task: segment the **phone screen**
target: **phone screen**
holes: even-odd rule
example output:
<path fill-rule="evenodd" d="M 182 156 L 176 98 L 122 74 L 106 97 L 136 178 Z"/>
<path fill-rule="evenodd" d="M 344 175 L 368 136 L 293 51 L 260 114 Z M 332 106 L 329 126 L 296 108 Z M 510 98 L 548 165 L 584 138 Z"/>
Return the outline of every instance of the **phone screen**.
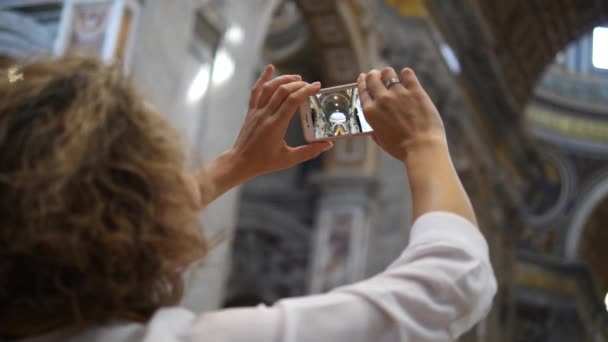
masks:
<path fill-rule="evenodd" d="M 333 91 L 328 89 L 328 92 L 322 91 L 309 98 L 310 112 L 314 131 L 314 135 L 317 140 L 331 138 L 339 136 L 373 132 L 373 130 L 364 117 L 359 95 L 358 87 L 354 87 Z"/>

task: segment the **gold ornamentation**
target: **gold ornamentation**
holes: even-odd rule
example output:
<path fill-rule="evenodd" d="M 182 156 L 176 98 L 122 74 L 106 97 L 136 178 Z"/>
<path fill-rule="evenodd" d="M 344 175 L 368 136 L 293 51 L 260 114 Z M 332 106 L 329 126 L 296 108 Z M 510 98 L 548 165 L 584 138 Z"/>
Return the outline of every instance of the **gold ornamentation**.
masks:
<path fill-rule="evenodd" d="M 10 83 L 16 83 L 14 82 L 22 81 L 24 78 L 23 73 L 21 73 L 17 67 L 10 67 L 8 70 L 8 79 Z"/>

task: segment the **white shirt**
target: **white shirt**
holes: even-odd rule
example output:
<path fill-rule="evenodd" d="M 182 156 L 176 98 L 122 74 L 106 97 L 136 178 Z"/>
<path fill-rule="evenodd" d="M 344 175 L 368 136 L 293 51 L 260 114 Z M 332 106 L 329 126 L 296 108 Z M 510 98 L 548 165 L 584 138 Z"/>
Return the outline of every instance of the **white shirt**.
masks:
<path fill-rule="evenodd" d="M 77 332 L 66 330 L 28 340 L 28 342 L 74 341 L 153 342 L 343 342 L 451 341 L 456 339 L 484 317 L 489 310 L 496 291 L 496 282 L 489 259 L 487 243 L 478 229 L 462 217 L 449 213 L 435 212 L 424 215 L 415 222 L 411 230 L 409 244 L 400 257 L 383 272 L 365 281 L 336 289 L 326 294 L 281 300 L 272 307 L 260 306 L 253 308 L 232 309 L 199 315 L 182 308 L 161 309 L 146 326 L 135 324 L 119 324 L 91 329 L 84 332 Z"/>

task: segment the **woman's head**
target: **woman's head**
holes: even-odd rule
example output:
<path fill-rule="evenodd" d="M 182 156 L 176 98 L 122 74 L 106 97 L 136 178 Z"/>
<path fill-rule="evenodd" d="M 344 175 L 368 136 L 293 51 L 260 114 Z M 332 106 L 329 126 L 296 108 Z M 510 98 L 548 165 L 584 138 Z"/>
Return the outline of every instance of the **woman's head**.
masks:
<path fill-rule="evenodd" d="M 9 80 L 6 69 L 0 68 L 0 329 L 16 324 L 76 324 L 137 316 L 145 319 L 159 307 L 176 303 L 182 297 L 181 269 L 204 255 L 206 248 L 197 223 L 196 204 L 186 185 L 183 169 L 184 160 L 183 149 L 175 133 L 159 114 L 147 108 L 118 69 L 106 66 L 93 59 L 68 58 L 63 60 L 31 63 L 18 68 L 22 78 Z"/>

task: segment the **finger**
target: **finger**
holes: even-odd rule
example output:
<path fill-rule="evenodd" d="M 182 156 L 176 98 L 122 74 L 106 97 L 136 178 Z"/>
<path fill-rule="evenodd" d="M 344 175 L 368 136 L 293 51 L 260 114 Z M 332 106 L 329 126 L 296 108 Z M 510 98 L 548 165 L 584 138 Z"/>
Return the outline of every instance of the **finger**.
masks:
<path fill-rule="evenodd" d="M 261 108 L 267 106 L 268 102 L 273 95 L 280 86 L 292 82 L 301 81 L 301 77 L 298 75 L 283 75 L 263 84 L 261 93 L 257 104 L 257 108 Z"/>
<path fill-rule="evenodd" d="M 358 82 L 359 96 L 361 107 L 363 111 L 364 116 L 370 125 L 373 125 L 375 121 L 374 117 L 376 113 L 374 100 L 369 93 L 366 80 L 367 76 L 366 74 L 361 74 L 359 77 Z"/>
<path fill-rule="evenodd" d="M 313 159 L 319 156 L 320 154 L 333 148 L 333 143 L 329 142 L 318 142 L 311 144 L 293 148 L 294 147 L 288 147 L 288 160 L 290 161 L 290 165 L 296 165 L 303 162 Z"/>
<path fill-rule="evenodd" d="M 421 84 L 420 83 L 413 70 L 409 68 L 404 68 L 401 72 L 401 74 L 402 82 L 407 89 L 415 89 L 422 88 Z"/>
<path fill-rule="evenodd" d="M 273 65 L 268 65 L 264 70 L 254 85 L 251 94 L 249 104 L 249 109 L 256 108 L 259 97 L 261 93 L 263 84 L 264 84 L 270 80 L 273 73 L 275 69 Z"/>
<path fill-rule="evenodd" d="M 358 85 L 359 95 L 361 103 L 362 108 L 372 104 L 373 100 L 369 94 L 367 87 L 366 80 L 366 74 L 360 74 L 358 80 Z"/>
<path fill-rule="evenodd" d="M 397 74 L 394 69 L 390 67 L 385 67 L 387 68 L 384 68 L 381 74 L 381 78 L 386 87 L 387 82 L 391 80 L 392 79 L 399 79 L 398 75 Z M 404 85 L 400 83 L 396 83 L 392 85 L 387 89 L 399 89 L 397 88 L 405 89 Z"/>
<path fill-rule="evenodd" d="M 366 81 L 368 91 L 370 95 L 373 99 L 377 99 L 384 94 L 388 92 L 382 80 L 380 71 L 376 70 L 373 70 L 367 74 Z"/>
<path fill-rule="evenodd" d="M 308 83 L 303 81 L 294 82 L 285 84 L 278 87 L 274 93 L 266 106 L 265 111 L 272 115 L 277 114 L 280 109 L 283 102 L 289 97 L 301 89 L 307 87 Z"/>
<path fill-rule="evenodd" d="M 306 82 L 306 85 L 292 92 L 281 101 L 280 106 L 276 112 L 278 120 L 282 121 L 282 122 L 287 124 L 291 118 L 297 110 L 299 106 L 311 96 L 315 95 L 319 91 L 321 86 L 320 82 L 316 82 L 308 85 Z"/>

